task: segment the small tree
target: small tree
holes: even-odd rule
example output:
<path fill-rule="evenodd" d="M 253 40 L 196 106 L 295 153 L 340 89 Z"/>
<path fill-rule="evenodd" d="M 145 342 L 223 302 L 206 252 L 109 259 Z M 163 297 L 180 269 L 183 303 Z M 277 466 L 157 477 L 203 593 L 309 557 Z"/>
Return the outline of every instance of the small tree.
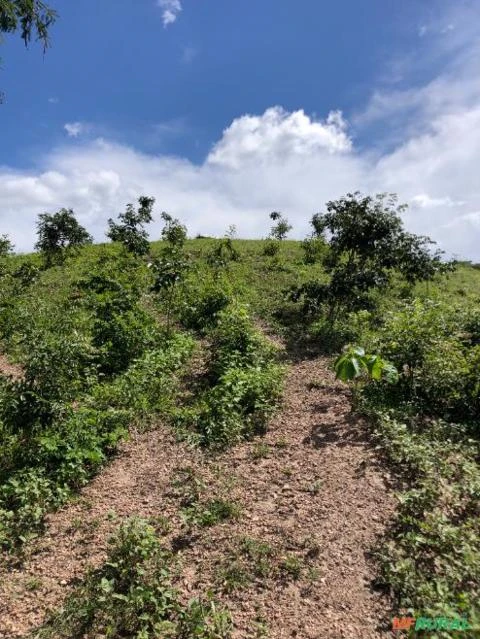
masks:
<path fill-rule="evenodd" d="M 173 217 L 169 214 L 163 211 L 161 216 L 165 223 L 161 234 L 162 240 L 168 244 L 168 250 L 172 250 L 177 251 L 182 249 L 187 238 L 187 230 L 185 225 L 181 224 L 179 220 Z"/>
<path fill-rule="evenodd" d="M 379 382 L 383 381 L 389 384 L 397 384 L 399 377 L 398 369 L 390 362 L 375 354 L 366 354 L 362 346 L 350 346 L 335 361 L 334 366 L 336 378 L 346 382 L 351 382 L 353 386 L 353 410 L 357 407 L 360 394 L 361 384 L 372 382 Z"/>
<path fill-rule="evenodd" d="M 238 261 L 240 255 L 233 245 L 233 240 L 236 234 L 236 227 L 231 225 L 223 237 L 216 240 L 212 248 L 208 253 L 206 257 L 206 260 L 209 265 L 214 268 L 217 276 L 219 275 L 220 269 L 226 268 L 231 261 Z"/>
<path fill-rule="evenodd" d="M 4 234 L 0 236 L 0 257 L 5 257 L 13 253 L 14 247 L 14 246 L 7 234 Z"/>
<path fill-rule="evenodd" d="M 112 219 L 108 220 L 109 229 L 106 235 L 114 242 L 121 242 L 127 251 L 136 255 L 144 255 L 148 253 L 149 249 L 148 232 L 144 229 L 144 225 L 153 221 L 152 211 L 155 200 L 154 198 L 142 196 L 138 201 L 139 205 L 137 211 L 132 204 L 127 204 L 126 211 L 118 215 L 119 223 L 115 223 Z"/>
<path fill-rule="evenodd" d="M 453 264 L 442 262 L 443 251 L 430 252 L 430 245 L 434 243 L 429 238 L 408 233 L 403 228 L 401 216 L 407 205 L 397 205 L 397 197 L 393 195 L 362 196 L 357 192 L 327 203 L 327 212 L 315 215 L 312 220 L 314 235 L 327 241 L 328 249 L 323 262 L 330 279 L 328 283 L 310 282 L 294 291 L 294 299 L 303 297 L 308 306 L 314 309 L 326 306 L 328 310 L 327 319 L 332 325 L 340 313 L 372 307 L 372 291 L 388 287 L 394 272 L 399 272 L 410 284 L 431 279 L 437 274 L 453 268 Z"/>
<path fill-rule="evenodd" d="M 38 240 L 35 245 L 35 249 L 41 252 L 45 259 L 47 267 L 63 261 L 69 252 L 84 245 L 92 243 L 93 239 L 83 226 L 79 224 L 75 217 L 72 209 L 63 209 L 53 214 L 45 213 L 40 215 L 37 224 L 37 232 Z"/>
<path fill-rule="evenodd" d="M 148 266 L 152 269 L 154 276 L 154 282 L 152 288 L 163 300 L 166 306 L 167 331 L 170 332 L 171 318 L 172 313 L 175 302 L 178 285 L 183 281 L 184 276 L 190 265 L 190 262 L 183 249 L 187 236 L 187 230 L 185 226 L 181 224 L 179 220 L 164 212 L 161 215 L 165 223 L 161 236 L 165 244 L 159 257 L 151 262 Z"/>
<path fill-rule="evenodd" d="M 280 242 L 284 240 L 292 227 L 286 218 L 284 218 L 280 212 L 274 211 L 270 215 L 270 219 L 277 223 L 271 227 L 271 230 L 269 236 L 265 241 L 263 249 L 264 255 L 272 258 L 272 264 L 278 264 L 278 254 L 280 250 Z"/>
<path fill-rule="evenodd" d="M 289 223 L 287 218 L 283 217 L 281 213 L 275 211 L 270 214 L 270 218 L 277 223 L 271 228 L 270 236 L 274 239 L 281 241 L 285 239 L 290 231 L 291 231 L 292 227 Z"/>

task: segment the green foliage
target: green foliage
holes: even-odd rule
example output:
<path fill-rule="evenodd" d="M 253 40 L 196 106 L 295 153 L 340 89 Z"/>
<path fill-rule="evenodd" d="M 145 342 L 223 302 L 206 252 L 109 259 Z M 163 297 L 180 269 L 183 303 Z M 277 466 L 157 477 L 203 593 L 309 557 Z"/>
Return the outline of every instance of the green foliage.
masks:
<path fill-rule="evenodd" d="M 376 553 L 382 568 L 380 583 L 389 585 L 394 592 L 396 608 L 410 608 L 423 614 L 455 616 L 464 612 L 470 619 L 478 613 L 480 566 L 480 529 L 477 515 L 480 496 L 480 472 L 475 459 L 478 455 L 478 444 L 468 440 L 468 430 L 458 424 L 447 423 L 439 420 L 420 423 L 415 420 L 401 421 L 401 416 L 376 410 L 375 435 L 394 467 L 398 479 L 402 479 L 407 490 L 400 495 L 400 502 L 386 544 Z"/>
<path fill-rule="evenodd" d="M 281 213 L 275 211 L 270 214 L 270 218 L 277 223 L 271 227 L 270 237 L 275 240 L 280 241 L 285 240 L 292 227 L 288 222 L 287 218 L 283 217 Z"/>
<path fill-rule="evenodd" d="M 475 333 L 470 331 L 474 326 L 477 313 L 474 307 L 471 312 L 465 307 L 461 311 L 453 306 L 427 300 L 417 300 L 400 304 L 397 311 L 388 313 L 374 340 L 377 348 L 394 363 L 400 372 L 399 386 L 397 390 L 397 399 L 419 404 L 442 417 L 456 419 L 476 419 L 480 413 L 480 403 L 478 379 L 480 362 L 480 349 L 475 344 Z"/>
<path fill-rule="evenodd" d="M 264 431 L 267 422 L 281 396 L 282 388 L 283 369 L 274 361 L 276 350 L 253 326 L 245 307 L 235 303 L 218 313 L 216 326 L 209 334 L 211 345 L 211 355 L 209 363 L 209 376 L 210 386 L 200 395 L 194 408 L 179 411 L 176 418 L 176 425 L 182 428 L 193 428 L 199 434 L 204 445 L 223 447 L 234 444 L 244 438 Z"/>
<path fill-rule="evenodd" d="M 194 423 L 197 431 L 201 434 L 202 442 L 206 445 L 217 447 L 225 447 L 238 442 L 247 437 L 264 432 L 265 427 L 281 396 L 283 371 L 277 364 L 272 364 L 255 367 L 250 365 L 243 368 L 231 367 L 218 379 L 216 384 L 203 395 L 198 414 L 194 416 Z"/>
<path fill-rule="evenodd" d="M 279 254 L 280 248 L 280 244 L 279 240 L 275 239 L 267 238 L 264 242 L 263 250 L 263 254 L 271 258 L 275 258 Z"/>
<path fill-rule="evenodd" d="M 13 276 L 18 283 L 20 288 L 26 288 L 37 280 L 40 274 L 40 269 L 36 266 L 28 262 L 25 262 L 13 272 Z"/>
<path fill-rule="evenodd" d="M 32 639 L 46 639 L 50 637 L 70 639 L 92 638 L 102 636 L 107 638 L 122 637 L 141 639 L 155 639 L 159 637 L 175 639 L 226 639 L 230 638 L 231 624 L 228 613 L 215 605 L 212 599 L 194 600 L 184 605 L 172 582 L 173 557 L 163 546 L 153 527 L 144 520 L 132 519 L 121 526 L 117 534 L 110 542 L 110 549 L 107 560 L 99 569 L 90 572 L 69 598 L 61 611 L 53 615 L 43 627 L 32 634 Z"/>
<path fill-rule="evenodd" d="M 108 220 L 109 231 L 105 234 L 114 242 L 120 242 L 128 252 L 139 256 L 147 254 L 149 250 L 148 234 L 143 225 L 150 223 L 153 220 L 152 213 L 153 206 L 155 202 L 154 198 L 142 196 L 138 200 L 138 208 L 136 211 L 133 204 L 127 204 L 126 211 L 118 215 L 118 224 L 111 219 Z"/>
<path fill-rule="evenodd" d="M 6 33 L 12 33 L 20 29 L 20 35 L 27 47 L 33 35 L 40 39 L 45 49 L 48 45 L 49 41 L 48 34 L 48 30 L 55 21 L 57 16 L 56 12 L 40 0 L 1 0 L 0 7 L 0 31 Z"/>
<path fill-rule="evenodd" d="M 133 277 L 132 281 L 114 279 L 108 272 L 95 272 L 79 282 L 79 288 L 86 293 L 85 303 L 87 308 L 95 313 L 92 329 L 92 344 L 97 350 L 97 360 L 102 372 L 108 375 L 112 375 L 125 370 L 131 361 L 142 355 L 146 348 L 153 345 L 158 334 L 153 318 L 140 306 L 140 291 L 136 284 L 134 273 L 130 270 Z"/>
<path fill-rule="evenodd" d="M 357 346 L 352 346 L 345 351 L 335 362 L 334 366 L 337 378 L 343 381 L 356 381 L 359 377 L 365 376 L 370 380 L 378 382 L 384 380 L 390 383 L 395 383 L 398 379 L 398 371 L 392 364 L 384 360 L 378 355 L 370 354 L 366 354 L 364 348 Z"/>
<path fill-rule="evenodd" d="M 209 527 L 230 519 L 235 519 L 239 517 L 240 513 L 240 509 L 238 505 L 230 500 L 218 499 L 214 499 L 206 502 L 202 502 L 196 501 L 183 509 L 182 514 L 186 522 L 190 524 L 202 527 Z"/>
<path fill-rule="evenodd" d="M 213 278 L 206 276 L 201 279 L 197 277 L 194 280 L 187 283 L 177 312 L 182 325 L 188 328 L 200 331 L 209 330 L 215 326 L 220 313 L 232 302 L 233 298 L 232 287 L 227 279 L 217 277 Z"/>
<path fill-rule="evenodd" d="M 0 545 L 11 549 L 23 542 L 26 537 L 41 526 L 45 513 L 63 503 L 73 490 L 85 484 L 115 450 L 120 440 L 126 436 L 128 425 L 159 411 L 165 415 L 174 409 L 180 374 L 193 349 L 193 341 L 187 336 L 177 334 L 163 340 L 163 344 L 153 351 L 149 351 L 123 374 L 107 384 L 98 384 L 76 389 L 78 393 L 85 393 L 74 410 L 69 402 L 75 397 L 74 383 L 76 377 L 66 362 L 60 362 L 48 377 L 48 358 L 37 363 L 38 352 L 34 354 L 34 370 L 39 371 L 48 378 L 44 381 L 37 375 L 37 385 L 27 394 L 24 380 L 4 381 L 0 394 L 0 435 L 3 445 L 0 457 Z M 81 381 L 88 369 L 79 367 Z M 54 357 L 61 357 L 63 353 L 54 350 Z"/>
<path fill-rule="evenodd" d="M 164 212 L 163 212 L 161 216 L 165 223 L 161 235 L 163 241 L 168 243 L 170 247 L 180 249 L 184 246 L 187 236 L 187 229 L 179 220 Z"/>
<path fill-rule="evenodd" d="M 79 247 L 92 243 L 93 240 L 89 233 L 79 224 L 75 217 L 72 209 L 62 209 L 55 214 L 41 213 L 37 225 L 37 232 L 38 240 L 34 248 L 42 253 L 47 267 L 53 264 L 62 262 L 68 254 Z"/>
<path fill-rule="evenodd" d="M 57 18 L 57 13 L 45 3 L 40 0 L 0 0 L 0 44 L 1 42 L 1 33 L 13 33 L 20 29 L 20 35 L 24 42 L 25 46 L 28 46 L 33 36 L 43 44 L 44 53 L 49 44 L 49 30 Z M 3 101 L 3 95 L 0 91 L 0 105 Z"/>
<path fill-rule="evenodd" d="M 324 310 L 330 323 L 334 324 L 341 315 L 350 311 L 373 308 L 375 304 L 374 291 L 386 289 L 391 282 L 393 273 L 398 271 L 411 286 L 417 281 L 432 280 L 436 274 L 454 269 L 454 265 L 442 263 L 442 252 L 438 251 L 432 255 L 428 247 L 432 242 L 429 238 L 416 236 L 404 231 L 400 215 L 406 206 L 397 206 L 397 197 L 383 195 L 361 197 L 358 192 L 327 203 L 327 213 L 317 214 L 312 218 L 315 235 L 328 240 L 329 249 L 324 258 L 324 268 L 330 276 L 330 282 L 312 282 L 296 288 L 292 293 L 295 302 L 303 299 L 306 305 L 315 310 Z"/>
<path fill-rule="evenodd" d="M 216 269 L 226 268 L 231 261 L 238 261 L 240 254 L 233 246 L 232 237 L 227 236 L 216 241 L 215 244 L 207 255 L 207 263 L 211 266 Z"/>
<path fill-rule="evenodd" d="M 98 386 L 95 390 L 94 401 L 105 410 L 112 407 L 129 409 L 132 413 L 132 419 L 139 420 L 143 419 L 154 411 L 166 415 L 173 410 L 178 389 L 179 377 L 185 364 L 193 353 L 195 343 L 189 336 L 177 333 L 162 338 L 163 346 L 157 345 L 156 350 L 148 350 L 141 358 L 134 361 L 125 373 L 114 380 L 111 384 Z"/>
<path fill-rule="evenodd" d="M 214 379 L 218 379 L 231 368 L 259 367 L 273 360 L 276 349 L 273 344 L 269 343 L 253 325 L 246 307 L 235 302 L 217 314 L 217 326 L 211 331 L 211 358 L 209 368 Z"/>
<path fill-rule="evenodd" d="M 5 257 L 12 254 L 14 250 L 14 246 L 8 236 L 8 235 L 4 234 L 0 236 L 0 257 Z"/>
<path fill-rule="evenodd" d="M 183 282 L 186 274 L 190 267 L 190 259 L 183 249 L 186 238 L 186 227 L 166 213 L 161 213 L 165 223 L 162 233 L 162 237 L 166 245 L 162 247 L 161 255 L 148 264 L 153 273 L 154 281 L 151 290 L 158 294 L 159 298 L 166 307 L 167 330 L 170 330 L 171 318 L 175 305 L 179 287 Z"/>
<path fill-rule="evenodd" d="M 327 250 L 327 244 L 323 238 L 319 237 L 309 237 L 302 241 L 301 246 L 304 253 L 304 260 L 305 264 L 314 264 L 320 262 L 322 262 L 325 258 Z"/>
<path fill-rule="evenodd" d="M 478 466 L 479 444 L 478 435 L 480 355 L 475 336 L 477 309 L 464 304 L 460 307 L 437 301 L 415 299 L 397 305 L 396 309 L 387 313 L 382 324 L 371 336 L 371 347 L 379 349 L 399 369 L 399 383 L 391 389 L 375 384 L 363 389 L 362 408 L 373 419 L 376 437 L 404 488 L 387 543 L 377 550 L 382 572 L 379 582 L 390 587 L 395 597 L 395 608 L 410 608 L 422 614 L 455 616 L 462 612 L 472 619 L 478 616 L 478 587 L 480 572 L 480 539 L 477 515 L 480 501 L 480 470 Z"/>

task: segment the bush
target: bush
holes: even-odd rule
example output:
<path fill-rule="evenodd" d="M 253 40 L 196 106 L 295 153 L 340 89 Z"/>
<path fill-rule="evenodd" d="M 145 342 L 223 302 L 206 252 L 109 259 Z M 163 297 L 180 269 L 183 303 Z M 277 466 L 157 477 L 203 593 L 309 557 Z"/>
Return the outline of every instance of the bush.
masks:
<path fill-rule="evenodd" d="M 310 237 L 303 240 L 301 246 L 304 253 L 304 257 L 303 259 L 305 264 L 313 264 L 321 262 L 324 258 L 328 249 L 326 242 L 321 238 L 314 237 Z"/>
<path fill-rule="evenodd" d="M 223 447 L 234 444 L 244 438 L 264 430 L 268 419 L 279 400 L 282 390 L 283 369 L 274 362 L 277 349 L 265 339 L 261 333 L 254 328 L 245 307 L 235 303 L 218 313 L 216 326 L 209 334 L 211 345 L 211 355 L 209 363 L 210 382 L 211 386 L 201 394 L 194 407 L 180 410 L 176 415 L 175 424 L 182 429 L 194 427 L 204 445 Z"/>
<path fill-rule="evenodd" d="M 102 372 L 107 375 L 114 375 L 126 369 L 131 361 L 141 356 L 148 347 L 154 346 L 159 334 L 155 321 L 139 304 L 140 296 L 140 291 L 135 281 L 135 271 L 131 270 L 130 274 L 133 281 L 124 282 L 111 276 L 107 271 L 93 273 L 90 277 L 79 282 L 80 289 L 87 292 L 86 305 L 88 309 L 94 312 L 92 331 L 92 342 L 97 351 L 97 360 Z"/>
<path fill-rule="evenodd" d="M 106 409 L 110 406 L 127 409 L 132 412 L 132 418 L 138 420 L 154 411 L 161 411 L 166 415 L 174 406 L 179 374 L 185 363 L 192 354 L 195 344 L 189 336 L 178 333 L 164 339 L 164 346 L 148 352 L 132 364 L 126 372 L 110 384 L 98 386 L 93 398 L 94 403 Z"/>
<path fill-rule="evenodd" d="M 265 239 L 263 247 L 263 255 L 267 256 L 272 258 L 277 256 L 280 250 L 280 241 L 275 239 Z"/>
<path fill-rule="evenodd" d="M 216 281 L 206 278 L 202 281 L 199 281 L 187 286 L 179 306 L 178 314 L 182 325 L 188 328 L 201 331 L 207 330 L 213 328 L 216 324 L 220 313 L 230 304 L 232 297 L 231 286 L 225 281 Z"/>
<path fill-rule="evenodd" d="M 58 414 L 47 423 L 41 420 L 27 434 L 3 424 L 0 433 L 4 445 L 0 459 L 0 480 L 4 481 L 0 488 L 0 544 L 12 549 L 42 524 L 45 514 L 65 501 L 74 489 L 81 487 L 92 477 L 115 451 L 120 440 L 126 437 L 129 426 L 134 419 L 139 420 L 155 411 L 169 412 L 174 408 L 177 388 L 177 375 L 192 351 L 194 344 L 190 337 L 178 334 L 165 341 L 163 348 L 146 354 L 132 365 L 124 374 L 108 384 L 97 385 L 74 409 L 65 403 L 59 405 Z"/>
<path fill-rule="evenodd" d="M 211 343 L 211 357 L 209 366 L 213 379 L 219 379 L 229 368 L 252 366 L 260 367 L 272 359 L 277 349 L 263 337 L 263 336 L 253 325 L 248 314 L 247 307 L 234 303 L 227 308 L 220 312 L 217 317 L 217 327 L 210 333 Z"/>
<path fill-rule="evenodd" d="M 105 234 L 114 242 L 120 242 L 128 252 L 139 256 L 147 254 L 149 250 L 148 233 L 143 226 L 153 221 L 152 212 L 155 199 L 149 197 L 141 196 L 138 200 L 138 207 L 137 212 L 132 204 L 127 204 L 126 211 L 119 214 L 117 223 L 110 219 L 108 221 L 109 231 Z"/>
<path fill-rule="evenodd" d="M 38 240 L 35 245 L 35 249 L 41 252 L 45 260 L 46 266 L 49 267 L 53 264 L 63 262 L 66 256 L 80 247 L 92 243 L 93 239 L 87 231 L 78 222 L 75 217 L 72 209 L 63 209 L 53 214 L 44 213 L 40 215 L 37 224 L 37 230 Z"/>
<path fill-rule="evenodd" d="M 467 328 L 471 315 L 453 307 L 427 300 L 421 301 L 417 299 L 410 303 L 404 303 L 398 311 L 388 314 L 384 324 L 373 341 L 380 352 L 395 365 L 400 372 L 400 382 L 398 390 L 401 399 L 422 404 L 423 408 L 445 418 L 460 419 L 475 419 L 479 414 L 479 391 L 478 380 L 480 355 L 478 347 L 473 347 L 468 343 L 473 335 Z"/>
<path fill-rule="evenodd" d="M 204 444 L 210 446 L 224 447 L 237 443 L 247 437 L 264 432 L 267 421 L 273 412 L 280 398 L 282 391 L 283 370 L 277 364 L 269 364 L 262 367 L 231 368 L 222 375 L 215 386 L 203 395 L 203 405 L 196 417 L 195 424 Z"/>

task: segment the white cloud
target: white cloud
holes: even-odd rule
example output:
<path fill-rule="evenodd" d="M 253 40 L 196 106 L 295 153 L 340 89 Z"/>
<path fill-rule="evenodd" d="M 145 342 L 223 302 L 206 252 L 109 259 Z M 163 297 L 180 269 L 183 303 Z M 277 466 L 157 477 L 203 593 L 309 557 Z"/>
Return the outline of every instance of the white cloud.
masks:
<path fill-rule="evenodd" d="M 366 192 L 393 191 L 412 205 L 405 215 L 406 227 L 415 232 L 430 235 L 450 252 L 472 259 L 480 259 L 480 245 L 471 238 L 478 233 L 478 215 L 480 200 L 476 171 L 480 160 L 480 108 L 444 116 L 433 123 L 430 132 L 412 138 L 394 150 L 379 157 L 355 149 L 344 121 L 338 112 L 323 121 L 314 120 L 302 111 L 290 113 L 274 106 L 262 115 L 245 115 L 233 121 L 202 164 L 196 165 L 185 159 L 144 154 L 134 149 L 100 139 L 81 146 L 67 145 L 56 149 L 43 159 L 41 170 L 31 173 L 0 169 L 0 215 L 2 231 L 11 235 L 19 250 L 29 250 L 34 242 L 35 219 L 38 214 L 65 206 L 75 209 L 80 221 L 101 241 L 108 220 L 141 194 L 156 196 L 159 210 L 167 210 L 184 220 L 192 233 L 221 234 L 234 222 L 242 237 L 262 237 L 269 226 L 268 212 L 275 209 L 283 210 L 294 225 L 294 237 L 303 237 L 309 230 L 308 223 L 313 213 L 322 210 L 326 201 L 357 189 Z M 151 227 L 151 238 L 158 237 L 160 229 L 158 222 Z"/>
<path fill-rule="evenodd" d="M 83 133 L 85 133 L 87 129 L 87 125 L 81 122 L 73 122 L 64 124 L 64 128 L 68 136 L 76 138 Z"/>
<path fill-rule="evenodd" d="M 153 125 L 153 131 L 158 137 L 162 138 L 168 136 L 175 136 L 184 135 L 189 129 L 189 125 L 187 119 L 182 117 L 177 117 L 179 118 L 174 118 L 157 123 Z"/>
<path fill-rule="evenodd" d="M 455 29 L 455 25 L 450 23 L 451 24 L 447 24 L 444 28 L 441 29 L 440 33 L 443 34 L 449 33 L 449 32 L 454 30 Z"/>
<path fill-rule="evenodd" d="M 261 116 L 246 115 L 237 119 L 224 131 L 222 139 L 215 145 L 208 157 L 207 162 L 211 164 L 234 168 L 250 162 L 256 163 L 261 162 L 266 163 L 283 158 L 287 160 L 292 157 L 307 157 L 318 152 L 337 153 L 351 150 L 351 141 L 346 131 L 347 126 L 340 112 L 331 112 L 325 122 L 314 121 L 301 110 L 289 113 L 278 107 L 272 107 Z"/>
<path fill-rule="evenodd" d="M 57 104 L 59 103 L 59 99 L 56 97 L 51 97 L 47 99 L 50 104 Z"/>
<path fill-rule="evenodd" d="M 411 198 L 410 202 L 413 207 L 417 207 L 423 209 L 427 208 L 450 207 L 461 206 L 466 203 L 462 201 L 455 202 L 449 197 L 445 197 L 433 198 L 426 194 L 422 193 L 415 196 Z"/>
<path fill-rule="evenodd" d="M 179 14 L 182 10 L 182 6 L 180 0 L 157 0 L 157 4 L 162 10 L 162 16 L 163 24 L 165 28 L 176 21 Z"/>

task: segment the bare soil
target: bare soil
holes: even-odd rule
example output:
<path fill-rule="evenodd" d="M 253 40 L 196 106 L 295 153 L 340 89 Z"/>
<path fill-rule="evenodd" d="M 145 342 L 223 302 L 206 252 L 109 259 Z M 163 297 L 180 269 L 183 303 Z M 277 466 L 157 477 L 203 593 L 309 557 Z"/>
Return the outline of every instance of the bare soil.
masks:
<path fill-rule="evenodd" d="M 23 372 L 20 366 L 9 361 L 6 355 L 0 352 L 0 374 L 16 379 L 20 379 L 23 375 Z"/>
<path fill-rule="evenodd" d="M 134 515 L 167 518 L 171 525 L 164 542 L 176 550 L 182 566 L 178 586 L 187 599 L 211 588 L 233 614 L 235 638 L 368 639 L 391 636 L 388 630 L 389 602 L 370 586 L 376 570 L 369 553 L 388 523 L 395 506 L 394 495 L 388 490 L 389 474 L 380 468 L 369 444 L 367 425 L 351 415 L 348 389 L 334 379 L 326 359 L 319 358 L 291 364 L 282 408 L 271 422 L 266 435 L 217 455 L 208 455 L 177 442 L 170 428 L 160 425 L 152 432 L 133 434 L 110 465 L 80 493 L 78 500 L 48 517 L 45 534 L 28 546 L 24 565 L 0 572 L 0 638 L 21 637 L 42 622 L 49 610 L 57 608 L 89 567 L 99 565 L 105 558 L 108 539 L 124 518 Z M 241 508 L 239 517 L 207 528 L 189 527 L 180 514 L 187 468 L 203 485 L 203 499 L 220 498 L 235 501 Z M 262 570 L 244 555 L 245 538 L 267 544 L 270 551 Z M 235 570 L 239 567 L 243 583 L 237 583 Z"/>

